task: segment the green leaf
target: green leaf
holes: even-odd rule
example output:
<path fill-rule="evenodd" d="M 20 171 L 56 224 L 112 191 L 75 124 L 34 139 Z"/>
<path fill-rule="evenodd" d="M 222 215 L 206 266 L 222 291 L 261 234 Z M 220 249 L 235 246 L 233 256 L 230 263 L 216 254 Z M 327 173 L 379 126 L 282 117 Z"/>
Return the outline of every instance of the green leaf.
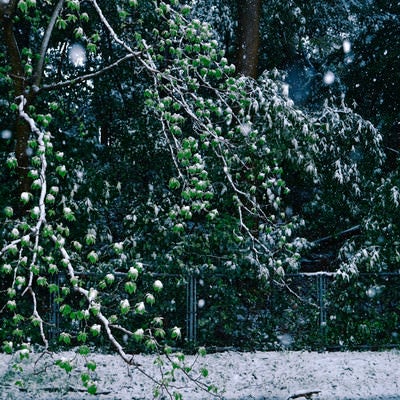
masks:
<path fill-rule="evenodd" d="M 59 30 L 65 30 L 67 27 L 67 21 L 63 19 L 60 16 L 57 20 L 56 25 Z"/>
<path fill-rule="evenodd" d="M 38 277 L 37 282 L 38 285 L 42 287 L 47 286 L 47 282 L 48 283 L 46 278 L 44 277 Z"/>
<path fill-rule="evenodd" d="M 146 303 L 150 305 L 154 305 L 155 301 L 155 298 L 153 294 L 149 293 L 147 293 L 145 299 L 146 299 Z"/>
<path fill-rule="evenodd" d="M 136 283 L 130 281 L 125 283 L 125 291 L 130 294 L 132 294 L 136 292 L 137 287 Z"/>
<path fill-rule="evenodd" d="M 130 304 L 128 300 L 126 299 L 120 301 L 120 305 L 121 313 L 123 314 L 127 314 L 130 310 Z"/>
<path fill-rule="evenodd" d="M 60 165 L 56 167 L 56 171 L 61 177 L 65 177 L 67 174 L 67 170 L 65 166 L 66 165 Z"/>
<path fill-rule="evenodd" d="M 131 279 L 136 280 L 137 279 L 139 274 L 139 270 L 138 269 L 134 267 L 130 267 L 130 269 L 128 271 L 127 275 L 129 279 Z"/>
<path fill-rule="evenodd" d="M 67 304 L 63 304 L 60 308 L 60 310 L 61 314 L 65 317 L 67 317 L 71 314 L 72 310 L 72 308 Z"/>
<path fill-rule="evenodd" d="M 95 244 L 96 240 L 96 233 L 92 230 L 90 230 L 85 237 L 85 241 L 87 245 L 91 245 Z"/>
<path fill-rule="evenodd" d="M 136 330 L 133 334 L 134 339 L 137 341 L 141 341 L 144 337 L 144 330 L 141 328 L 140 328 Z"/>
<path fill-rule="evenodd" d="M 86 363 L 86 367 L 91 371 L 95 371 L 97 366 L 95 362 L 93 361 L 89 361 Z"/>
<path fill-rule="evenodd" d="M 59 337 L 59 341 L 64 343 L 68 345 L 71 343 L 71 335 L 69 333 L 63 332 L 62 332 Z"/>
<path fill-rule="evenodd" d="M 174 178 L 171 178 L 169 182 L 169 188 L 172 189 L 178 189 L 180 187 L 180 183 L 178 179 Z"/>
<path fill-rule="evenodd" d="M 145 346 L 150 350 L 153 351 L 157 349 L 157 344 L 156 340 L 155 340 L 151 338 L 149 339 L 145 342 Z"/>
<path fill-rule="evenodd" d="M 89 21 L 89 15 L 85 12 L 83 13 L 81 13 L 80 18 L 82 21 L 87 22 Z"/>
<path fill-rule="evenodd" d="M 203 357 L 206 356 L 207 352 L 205 347 L 200 347 L 198 350 L 198 354 Z"/>
<path fill-rule="evenodd" d="M 53 283 L 49 285 L 49 292 L 52 293 L 57 293 L 59 289 L 58 285 Z"/>
<path fill-rule="evenodd" d="M 82 383 L 86 386 L 89 381 L 90 381 L 90 377 L 88 373 L 82 373 L 81 376 Z"/>
<path fill-rule="evenodd" d="M 11 311 L 12 311 L 16 310 L 17 306 L 15 300 L 9 300 L 7 303 L 7 308 Z"/>
<path fill-rule="evenodd" d="M 71 362 L 68 360 L 58 359 L 55 364 L 61 368 L 62 369 L 63 369 L 68 373 L 69 373 L 73 370 L 73 366 Z"/>
<path fill-rule="evenodd" d="M 171 336 L 173 339 L 177 339 L 181 338 L 181 330 L 180 328 L 175 326 L 172 330 L 171 335 Z"/>
<path fill-rule="evenodd" d="M 3 344 L 2 348 L 5 353 L 10 354 L 13 352 L 13 342 L 9 341 L 4 341 Z"/>
<path fill-rule="evenodd" d="M 78 333 L 77 339 L 78 341 L 84 343 L 86 342 L 88 335 L 86 332 L 82 332 L 82 331 Z"/>
<path fill-rule="evenodd" d="M 11 156 L 7 158 L 6 163 L 8 167 L 8 168 L 13 169 L 15 169 L 18 165 L 18 163 L 16 157 L 12 156 Z"/>
<path fill-rule="evenodd" d="M 22 0 L 20 0 L 18 3 L 18 8 L 22 13 L 26 14 L 28 10 L 28 5 L 26 1 Z"/>
<path fill-rule="evenodd" d="M 97 52 L 97 48 L 96 44 L 89 42 L 87 45 L 87 49 L 89 53 L 91 53 L 95 54 Z"/>
<path fill-rule="evenodd" d="M 159 280 L 155 280 L 153 284 L 153 288 L 155 292 L 160 292 L 163 288 L 163 283 Z"/>
<path fill-rule="evenodd" d="M 181 9 L 182 14 L 185 16 L 186 16 L 190 13 L 191 9 L 190 6 L 186 5 L 184 5 Z"/>
<path fill-rule="evenodd" d="M 13 216 L 14 212 L 13 213 L 13 208 L 9 206 L 8 206 L 4 208 L 4 212 L 5 216 L 9 218 Z"/>
<path fill-rule="evenodd" d="M 90 348 L 88 346 L 84 345 L 79 347 L 79 354 L 84 355 L 82 356 L 87 356 L 90 352 Z"/>
<path fill-rule="evenodd" d="M 63 211 L 64 217 L 66 220 L 70 222 L 75 221 L 75 217 L 73 211 L 68 207 L 64 207 Z"/>
<path fill-rule="evenodd" d="M 96 252 L 94 251 L 92 251 L 88 254 L 87 259 L 93 264 L 95 264 L 98 260 L 98 256 Z"/>
<path fill-rule="evenodd" d="M 87 390 L 89 394 L 94 395 L 97 393 L 97 388 L 96 384 L 92 382 L 91 384 L 88 384 Z"/>
<path fill-rule="evenodd" d="M 49 264 L 48 268 L 48 272 L 52 275 L 54 275 L 54 274 L 59 272 L 59 270 L 57 266 L 58 265 L 53 264 Z"/>
<path fill-rule="evenodd" d="M 94 33 L 91 37 L 91 38 L 94 44 L 95 43 L 97 42 L 100 41 L 100 37 L 99 33 L 95 32 L 97 33 Z"/>
<path fill-rule="evenodd" d="M 68 0 L 67 3 L 67 8 L 68 8 L 73 11 L 78 11 L 80 9 L 80 5 L 79 1 L 75 0 Z"/>
<path fill-rule="evenodd" d="M 95 324 L 90 327 L 90 332 L 91 332 L 94 337 L 95 335 L 95 337 L 99 335 L 101 331 L 101 326 L 97 324 Z"/>
<path fill-rule="evenodd" d="M 14 324 L 16 324 L 16 325 L 23 321 L 24 319 L 24 317 L 23 316 L 19 314 L 15 314 L 12 319 L 13 319 Z"/>

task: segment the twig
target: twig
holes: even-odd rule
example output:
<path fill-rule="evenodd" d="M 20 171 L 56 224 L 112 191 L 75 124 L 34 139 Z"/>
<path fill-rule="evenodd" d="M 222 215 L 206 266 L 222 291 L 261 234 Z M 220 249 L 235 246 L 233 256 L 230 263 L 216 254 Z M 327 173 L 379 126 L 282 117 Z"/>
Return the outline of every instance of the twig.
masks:
<path fill-rule="evenodd" d="M 84 75 L 80 76 L 64 81 L 52 84 L 43 85 L 39 90 L 44 91 L 52 90 L 74 85 L 81 82 L 94 78 L 116 67 L 123 62 L 132 58 L 135 57 L 135 54 L 128 54 L 111 64 L 106 66 L 100 70 Z"/>

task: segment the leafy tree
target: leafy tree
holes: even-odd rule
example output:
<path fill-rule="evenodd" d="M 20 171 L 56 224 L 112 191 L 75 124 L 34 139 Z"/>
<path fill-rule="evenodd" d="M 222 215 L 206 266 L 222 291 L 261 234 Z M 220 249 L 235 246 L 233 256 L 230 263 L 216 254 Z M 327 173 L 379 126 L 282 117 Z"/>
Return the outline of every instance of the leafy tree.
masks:
<path fill-rule="evenodd" d="M 139 275 L 159 269 L 188 273 L 206 265 L 213 269 L 213 260 L 231 261 L 238 276 L 247 264 L 257 274 L 267 276 L 270 269 L 279 277 L 284 274 L 284 266 L 295 267 L 300 257 L 296 249 L 304 244 L 293 236 L 297 222 L 286 218 L 280 209 L 281 197 L 286 191 L 278 156 L 269 147 L 267 137 L 275 123 L 284 126 L 288 117 L 296 124 L 306 120 L 281 93 L 280 84 L 265 76 L 260 89 L 253 81 L 233 76 L 235 69 L 223 55 L 207 24 L 190 17 L 190 8 L 175 1 L 157 4 L 149 11 L 147 3 L 128 2 L 82 3 L 71 1 L 38 3 L 27 1 L 1 3 L 1 18 L 5 22 L 2 61 L 2 83 L 9 88 L 3 106 L 7 107 L 12 133 L 5 144 L 15 151 L 6 159 L 10 174 L 6 181 L 18 180 L 16 191 L 5 197 L 1 248 L 4 301 L 2 305 L 5 349 L 10 352 L 13 343 L 26 348 L 28 336 L 48 347 L 45 292 L 54 297 L 64 319 L 72 321 L 58 337 L 64 345 L 79 344 L 81 354 L 88 355 L 87 343 L 94 342 L 103 334 L 129 366 L 134 362 L 122 343 L 123 335 L 142 341 L 149 350 L 159 350 L 158 340 L 167 334 L 158 315 L 148 325 L 142 326 L 141 315 L 152 306 L 162 285 L 158 280 L 143 294 L 136 290 Z M 258 123 L 260 103 L 265 114 L 274 106 L 283 110 L 271 115 L 269 132 L 258 131 L 252 122 Z M 180 339 L 180 329 L 171 326 L 171 339 Z M 84 385 L 93 392 L 93 384 L 85 374 Z M 273 105 L 265 102 L 275 94 Z M 71 364 L 59 363 L 62 368 L 69 369 Z M 92 281 L 91 272 L 101 277 Z"/>
<path fill-rule="evenodd" d="M 284 75 L 272 68 L 255 79 L 257 65 L 256 48 L 247 48 L 251 62 L 237 71 L 224 53 L 209 24 L 196 17 L 205 13 L 197 3 L 193 14 L 189 6 L 178 1 L 37 1 L 1 2 L 0 17 L 3 23 L 0 65 L 1 105 L 5 115 L 0 156 L 9 169 L 3 169 L 2 181 L 9 190 L 2 189 L 2 224 L 0 249 L 3 298 L 1 304 L 5 349 L 11 350 L 10 342 L 25 347 L 29 336 L 49 347 L 47 326 L 50 322 L 46 306 L 48 295 L 54 296 L 64 320 L 59 338 L 64 345 L 77 344 L 86 356 L 88 345 L 106 339 L 129 365 L 133 362 L 130 352 L 138 347 L 160 351 L 173 340 L 180 340 L 180 329 L 161 318 L 169 306 L 157 308 L 156 302 L 169 304 L 169 293 L 159 293 L 166 284 L 151 274 L 166 273 L 179 277 L 180 286 L 189 274 L 227 275 L 231 281 L 245 278 L 252 282 L 282 281 L 285 272 L 298 270 L 301 255 L 309 246 L 306 239 L 316 239 L 326 226 L 341 230 L 363 220 L 364 241 L 350 242 L 340 251 L 344 276 L 372 258 L 362 259 L 356 256 L 374 248 L 366 243 L 380 228 L 369 222 L 382 208 L 388 195 L 394 210 L 399 210 L 392 179 L 379 181 L 383 155 L 380 136 L 373 126 L 335 99 L 312 111 L 299 108 L 288 95 Z M 260 3 L 251 1 L 243 13 L 260 12 Z M 371 192 L 377 197 L 376 212 L 369 215 Z M 245 23 L 242 33 L 257 34 L 255 28 Z M 221 2 L 215 5 L 236 12 L 235 8 Z M 220 43 L 234 36 L 219 34 Z M 85 378 L 84 384 L 91 389 L 93 384 Z M 388 257 L 394 257 L 387 246 Z"/>

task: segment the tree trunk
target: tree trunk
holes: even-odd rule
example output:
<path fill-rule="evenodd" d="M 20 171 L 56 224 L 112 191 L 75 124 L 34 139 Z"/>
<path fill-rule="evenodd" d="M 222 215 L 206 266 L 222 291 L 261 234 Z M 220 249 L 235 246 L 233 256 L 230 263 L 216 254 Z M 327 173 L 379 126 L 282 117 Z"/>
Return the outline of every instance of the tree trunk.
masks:
<path fill-rule="evenodd" d="M 238 11 L 239 15 L 238 22 L 238 37 L 237 70 L 239 74 L 251 77 L 256 78 L 258 74 L 258 67 L 259 49 L 260 41 L 259 30 L 261 10 L 261 0 L 240 0 L 238 3 Z"/>
<path fill-rule="evenodd" d="M 11 69 L 11 75 L 13 79 L 14 87 L 14 93 L 15 97 L 24 95 L 25 87 L 25 76 L 20 53 L 20 47 L 16 39 L 14 25 L 12 19 L 16 10 L 16 2 L 14 1 L 7 6 L 3 5 L 0 10 L 0 20 L 3 26 L 3 35 L 6 51 L 10 61 Z M 29 162 L 29 158 L 27 153 L 27 149 L 30 132 L 30 128 L 26 122 L 17 117 L 15 125 L 15 131 L 16 143 L 15 154 L 18 164 L 19 194 L 30 190 L 30 180 L 28 176 Z"/>

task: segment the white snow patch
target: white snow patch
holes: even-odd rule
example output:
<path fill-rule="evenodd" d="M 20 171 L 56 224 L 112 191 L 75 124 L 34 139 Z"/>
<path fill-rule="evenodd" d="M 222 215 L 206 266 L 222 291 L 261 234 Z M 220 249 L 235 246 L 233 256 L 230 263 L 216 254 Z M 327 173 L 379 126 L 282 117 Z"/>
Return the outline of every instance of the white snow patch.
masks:
<path fill-rule="evenodd" d="M 251 131 L 251 124 L 247 123 L 245 123 L 240 125 L 240 130 L 242 134 L 242 135 L 247 136 L 248 136 Z"/>
<path fill-rule="evenodd" d="M 200 358 L 195 365 L 195 369 L 207 368 L 209 372 L 208 378 L 203 378 L 207 384 L 215 384 L 222 392 L 223 399 L 232 400 L 248 400 L 252 399 L 285 400 L 298 393 L 310 391 L 320 391 L 313 395 L 313 399 L 325 400 L 400 399 L 400 352 L 396 350 L 379 352 L 329 352 L 323 353 L 282 351 L 284 352 L 231 352 L 211 354 Z M 27 399 L 44 400 L 52 400 L 60 398 L 67 400 L 95 399 L 85 393 L 80 380 L 80 373 L 85 372 L 85 359 L 77 357 L 74 361 L 76 368 L 70 374 L 52 365 L 53 361 L 61 358 L 65 360 L 73 359 L 77 356 L 73 351 L 51 355 L 32 354 L 29 360 L 22 359 L 23 371 L 19 371 L 12 366 L 19 361 L 18 357 L 0 353 L 0 399 L 17 400 Z M 95 354 L 88 359 L 95 361 L 97 367 L 92 378 L 96 381 L 98 389 L 97 400 L 111 400 L 152 399 L 153 382 L 147 378 L 135 367 L 128 367 L 118 356 Z M 183 375 L 176 374 L 175 386 L 180 386 L 184 399 L 195 400 L 216 399 L 187 381 Z M 155 378 L 160 378 L 160 368 L 154 364 L 155 356 L 135 355 L 134 361 L 140 364 L 142 369 Z M 18 380 L 23 382 L 23 391 L 14 383 Z M 188 366 L 193 362 L 195 356 L 187 356 Z"/>
<path fill-rule="evenodd" d="M 282 86 L 282 90 L 283 96 L 288 97 L 289 97 L 289 85 L 287 84 L 283 84 Z"/>

